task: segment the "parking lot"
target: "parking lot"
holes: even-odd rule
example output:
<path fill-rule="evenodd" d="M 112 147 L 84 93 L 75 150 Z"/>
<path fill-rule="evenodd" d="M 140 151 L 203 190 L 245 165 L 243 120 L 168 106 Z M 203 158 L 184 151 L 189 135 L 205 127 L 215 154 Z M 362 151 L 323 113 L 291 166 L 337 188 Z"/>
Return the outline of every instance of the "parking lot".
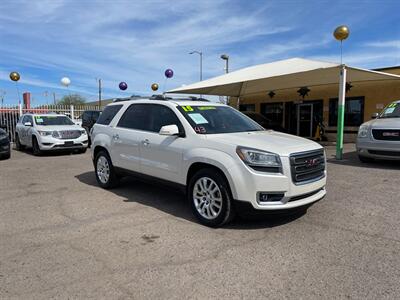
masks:
<path fill-rule="evenodd" d="M 10 160 L 0 161 L 0 298 L 133 298 L 161 298 L 165 299 L 204 298 L 265 298 L 323 298 L 400 299 L 400 181 L 399 177 L 400 163 L 360 164 L 356 158 L 353 145 L 346 145 L 345 161 L 339 163 L 333 159 L 334 147 L 328 147 L 328 193 L 326 198 L 310 208 L 305 215 L 248 220 L 238 219 L 221 229 L 211 229 L 197 224 L 183 195 L 168 189 L 128 179 L 117 189 L 106 191 L 97 186 L 89 153 L 71 155 L 67 154 L 36 157 L 27 152 L 13 152 Z"/>

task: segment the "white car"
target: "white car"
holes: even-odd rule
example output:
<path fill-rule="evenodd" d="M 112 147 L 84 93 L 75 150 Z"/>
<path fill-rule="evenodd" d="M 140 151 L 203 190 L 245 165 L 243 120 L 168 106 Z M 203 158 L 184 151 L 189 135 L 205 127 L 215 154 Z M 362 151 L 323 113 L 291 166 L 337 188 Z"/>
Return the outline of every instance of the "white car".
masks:
<path fill-rule="evenodd" d="M 386 107 L 381 114 L 375 114 L 373 119 L 361 125 L 359 129 L 356 146 L 359 158 L 361 162 L 371 162 L 376 159 L 393 160 L 400 160 L 400 100 L 393 102 Z"/>
<path fill-rule="evenodd" d="M 71 119 L 64 115 L 52 114 L 25 114 L 20 117 L 16 127 L 16 134 L 15 138 L 16 142 L 16 147 L 18 150 L 26 147 L 32 148 L 34 155 L 40 155 L 43 151 L 66 150 L 75 150 L 84 154 L 88 146 L 88 137 L 85 129 L 80 126 L 75 124 Z"/>
<path fill-rule="evenodd" d="M 201 101 L 192 101 L 137 99 L 109 104 L 92 129 L 92 155 L 98 184 L 104 188 L 111 188 L 116 186 L 121 176 L 132 175 L 163 182 L 180 187 L 186 192 L 194 213 L 201 223 L 213 227 L 218 227 L 231 220 L 237 211 L 247 207 L 258 210 L 278 212 L 298 208 L 306 208 L 326 195 L 326 162 L 324 150 L 320 145 L 312 141 L 299 137 L 264 129 L 255 122 L 235 109 L 225 105 Z"/>

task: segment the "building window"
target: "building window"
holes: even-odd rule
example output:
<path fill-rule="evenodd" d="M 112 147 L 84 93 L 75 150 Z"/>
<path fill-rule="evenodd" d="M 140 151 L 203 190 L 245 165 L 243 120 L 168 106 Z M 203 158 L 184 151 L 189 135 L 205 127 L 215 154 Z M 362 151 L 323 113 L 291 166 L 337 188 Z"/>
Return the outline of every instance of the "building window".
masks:
<path fill-rule="evenodd" d="M 283 113 L 284 111 L 282 102 L 278 103 L 262 103 L 261 106 L 261 114 L 262 114 L 268 119 L 274 123 L 272 124 L 277 124 L 281 125 L 283 121 Z"/>
<path fill-rule="evenodd" d="M 345 101 L 345 109 L 344 126 L 352 127 L 350 126 L 356 127 L 361 125 L 364 121 L 364 97 L 348 97 Z M 338 99 L 334 98 L 335 99 L 330 99 L 329 106 L 329 126 L 337 126 Z"/>
<path fill-rule="evenodd" d="M 239 107 L 239 111 L 250 111 L 255 112 L 255 104 L 240 104 Z"/>

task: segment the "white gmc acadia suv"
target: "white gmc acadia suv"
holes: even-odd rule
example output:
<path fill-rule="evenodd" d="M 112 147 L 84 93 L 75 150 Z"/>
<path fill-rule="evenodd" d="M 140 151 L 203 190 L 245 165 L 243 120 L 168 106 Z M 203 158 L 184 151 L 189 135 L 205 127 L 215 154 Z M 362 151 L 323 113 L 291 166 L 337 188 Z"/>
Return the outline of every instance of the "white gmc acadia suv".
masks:
<path fill-rule="evenodd" d="M 221 226 L 232 219 L 239 207 L 249 206 L 253 209 L 274 212 L 298 208 L 305 209 L 325 196 L 326 174 L 324 149 L 318 144 L 304 138 L 264 129 L 245 115 L 228 106 L 211 102 L 183 100 L 155 100 L 150 98 L 115 102 L 107 106 L 92 130 L 92 155 L 98 184 L 105 189 L 117 186 L 119 177 L 132 175 L 176 185 L 185 190 L 195 215 L 202 224 L 213 227 Z"/>
<path fill-rule="evenodd" d="M 29 113 L 21 116 L 16 126 L 16 130 L 15 137 L 17 150 L 21 150 L 25 147 L 32 147 L 34 155 L 41 155 L 44 151 L 67 150 L 73 150 L 82 153 L 86 152 L 88 145 L 88 136 L 85 129 L 80 126 L 75 124 L 68 116 L 48 113 L 42 114 L 33 114 Z"/>

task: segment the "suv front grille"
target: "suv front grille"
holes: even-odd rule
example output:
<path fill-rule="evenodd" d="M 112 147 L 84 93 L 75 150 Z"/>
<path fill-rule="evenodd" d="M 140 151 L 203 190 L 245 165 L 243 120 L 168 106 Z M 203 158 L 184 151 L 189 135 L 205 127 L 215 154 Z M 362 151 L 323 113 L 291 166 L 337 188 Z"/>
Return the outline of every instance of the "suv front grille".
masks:
<path fill-rule="evenodd" d="M 61 139 L 75 139 L 80 137 L 81 135 L 81 134 L 80 130 L 62 130 L 64 131 L 59 131 L 59 133 L 61 137 Z"/>
<path fill-rule="evenodd" d="M 291 169 L 292 179 L 295 184 L 299 184 L 310 181 L 317 180 L 324 177 L 325 165 L 325 160 L 324 151 L 322 148 L 321 150 L 309 151 L 308 152 L 296 153 L 290 155 L 290 163 Z"/>
<path fill-rule="evenodd" d="M 400 141 L 400 130 L 386 129 L 372 129 L 372 134 L 375 140 L 385 140 L 396 141 Z"/>

